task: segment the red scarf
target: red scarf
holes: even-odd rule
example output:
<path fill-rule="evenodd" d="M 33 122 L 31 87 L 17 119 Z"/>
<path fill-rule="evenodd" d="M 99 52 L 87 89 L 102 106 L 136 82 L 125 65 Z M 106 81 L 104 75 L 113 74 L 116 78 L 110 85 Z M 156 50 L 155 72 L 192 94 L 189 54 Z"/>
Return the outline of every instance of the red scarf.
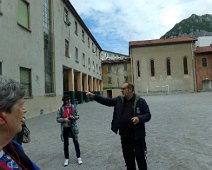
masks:
<path fill-rule="evenodd" d="M 73 106 L 71 105 L 65 105 L 64 108 L 64 115 L 65 119 L 66 117 L 70 117 L 73 113 Z"/>

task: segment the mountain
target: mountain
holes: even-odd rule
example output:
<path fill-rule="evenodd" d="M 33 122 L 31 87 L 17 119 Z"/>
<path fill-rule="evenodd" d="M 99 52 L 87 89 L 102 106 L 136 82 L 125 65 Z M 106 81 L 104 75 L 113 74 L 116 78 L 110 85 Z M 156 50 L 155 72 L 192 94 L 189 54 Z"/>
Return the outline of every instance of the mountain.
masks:
<path fill-rule="evenodd" d="M 190 37 L 197 38 L 201 36 L 212 36 L 212 15 L 208 14 L 207 14 L 200 16 L 193 14 L 189 17 L 190 18 L 185 19 L 178 23 L 169 31 L 166 34 L 161 37 L 162 40 L 162 38 L 164 39 L 169 38 L 189 36 Z"/>

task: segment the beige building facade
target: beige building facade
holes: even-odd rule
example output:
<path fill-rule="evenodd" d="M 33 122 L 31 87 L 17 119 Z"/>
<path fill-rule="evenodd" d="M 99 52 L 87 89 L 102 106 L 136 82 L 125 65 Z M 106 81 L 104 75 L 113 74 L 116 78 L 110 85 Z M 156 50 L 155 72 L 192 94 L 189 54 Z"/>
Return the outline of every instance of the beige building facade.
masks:
<path fill-rule="evenodd" d="M 137 93 L 142 94 L 157 93 L 161 92 L 166 93 L 184 91 L 191 92 L 195 92 L 195 83 L 194 55 L 195 43 L 196 39 L 188 37 L 177 37 L 179 38 L 167 39 L 162 39 L 142 41 L 135 41 L 129 42 L 129 47 L 132 67 L 133 69 L 133 81 L 135 85 L 135 89 Z"/>
<path fill-rule="evenodd" d="M 111 98 L 116 96 L 121 95 L 121 88 L 123 83 L 126 82 L 132 82 L 132 75 L 131 66 L 131 62 L 129 57 L 123 59 L 107 60 L 103 60 L 102 62 L 102 66 L 103 84 L 103 96 L 107 97 L 111 97 Z"/>
<path fill-rule="evenodd" d="M 102 82 L 101 61 L 100 54 L 102 49 L 73 7 L 68 0 L 20 0 L 14 1 L 0 0 L 0 32 L 1 36 L 0 43 L 0 74 L 10 77 L 23 84 L 26 88 L 26 99 L 27 117 L 31 117 L 56 111 L 61 104 L 62 94 L 67 93 L 72 97 L 73 101 L 84 102 L 88 100 L 85 96 L 85 91 L 89 90 L 99 93 L 102 89 Z"/>

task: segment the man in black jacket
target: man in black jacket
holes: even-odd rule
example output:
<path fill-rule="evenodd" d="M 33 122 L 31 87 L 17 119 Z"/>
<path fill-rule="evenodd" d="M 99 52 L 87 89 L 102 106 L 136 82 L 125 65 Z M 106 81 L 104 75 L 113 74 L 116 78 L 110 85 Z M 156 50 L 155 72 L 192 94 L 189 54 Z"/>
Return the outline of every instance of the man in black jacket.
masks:
<path fill-rule="evenodd" d="M 123 96 L 119 96 L 114 98 L 108 98 L 93 94 L 94 93 L 88 92 L 86 94 L 87 96 L 92 98 L 99 103 L 108 106 L 114 106 L 113 118 L 112 123 L 111 130 L 115 133 L 119 132 L 121 138 L 122 150 L 126 165 L 128 170 L 136 170 L 135 158 L 136 159 L 139 170 L 147 170 L 146 156 L 145 127 L 144 123 L 149 121 L 151 119 L 151 115 L 147 104 L 145 100 L 139 96 L 135 94 L 134 89 L 134 85 L 130 83 L 123 83 L 121 90 Z"/>

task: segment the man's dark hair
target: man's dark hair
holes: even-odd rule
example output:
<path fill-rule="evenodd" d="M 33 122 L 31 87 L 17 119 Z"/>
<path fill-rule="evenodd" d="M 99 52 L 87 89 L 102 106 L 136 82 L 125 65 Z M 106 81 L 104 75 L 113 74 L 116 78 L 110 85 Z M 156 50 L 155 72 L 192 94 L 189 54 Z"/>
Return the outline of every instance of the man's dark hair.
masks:
<path fill-rule="evenodd" d="M 133 91 L 134 91 L 134 85 L 132 83 L 128 83 L 128 84 L 127 88 Z"/>

